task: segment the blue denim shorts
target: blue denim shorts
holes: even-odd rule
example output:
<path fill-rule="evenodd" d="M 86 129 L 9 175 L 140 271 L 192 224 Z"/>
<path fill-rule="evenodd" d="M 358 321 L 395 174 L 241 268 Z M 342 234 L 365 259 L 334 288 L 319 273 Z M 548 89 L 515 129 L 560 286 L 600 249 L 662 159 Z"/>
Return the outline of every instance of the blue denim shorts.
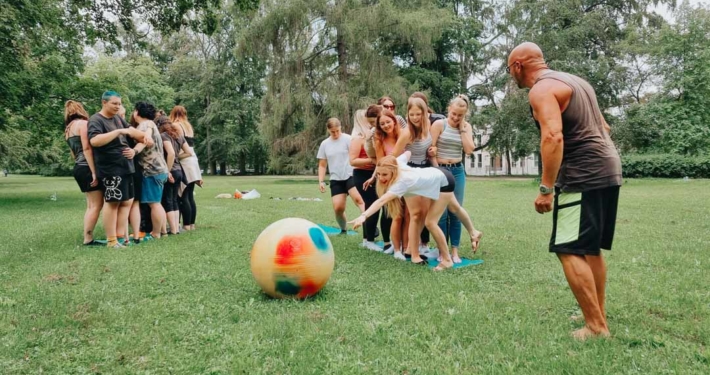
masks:
<path fill-rule="evenodd" d="M 161 202 L 164 184 L 167 180 L 168 174 L 160 174 L 152 176 L 143 176 L 142 182 L 142 186 L 141 203 L 159 203 Z"/>

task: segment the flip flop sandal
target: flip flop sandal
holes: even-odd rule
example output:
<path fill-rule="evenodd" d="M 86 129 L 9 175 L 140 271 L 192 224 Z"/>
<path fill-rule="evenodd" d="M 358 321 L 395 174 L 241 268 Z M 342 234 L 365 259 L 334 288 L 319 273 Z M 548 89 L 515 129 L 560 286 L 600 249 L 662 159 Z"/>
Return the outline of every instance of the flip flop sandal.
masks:
<path fill-rule="evenodd" d="M 428 260 L 424 259 L 421 260 L 423 261 L 417 262 L 411 262 L 412 264 L 417 265 L 423 265 L 428 266 L 429 264 Z"/>

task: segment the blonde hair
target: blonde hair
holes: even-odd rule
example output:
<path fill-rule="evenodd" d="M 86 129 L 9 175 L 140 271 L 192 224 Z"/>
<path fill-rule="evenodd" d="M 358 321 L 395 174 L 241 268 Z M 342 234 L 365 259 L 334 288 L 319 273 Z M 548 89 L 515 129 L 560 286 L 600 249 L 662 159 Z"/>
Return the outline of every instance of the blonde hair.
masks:
<path fill-rule="evenodd" d="M 187 113 L 186 108 L 182 106 L 177 105 L 172 108 L 169 117 L 170 121 L 174 124 L 180 123 L 184 128 L 185 132 L 190 131 L 194 136 L 194 131 L 193 127 L 187 118 Z"/>
<path fill-rule="evenodd" d="M 418 140 L 422 135 L 428 135 L 430 126 L 429 121 L 428 112 L 428 108 L 424 100 L 416 97 L 410 97 L 408 101 L 407 112 L 407 119 L 408 127 L 412 141 Z M 422 116 L 419 128 L 416 126 L 409 120 L 408 112 L 414 107 L 418 107 L 422 112 L 421 116 Z"/>
<path fill-rule="evenodd" d="M 341 127 L 341 124 L 338 118 L 332 117 L 327 120 L 326 126 L 328 130 L 329 130 L 335 127 Z"/>
<path fill-rule="evenodd" d="M 354 124 L 353 128 L 352 137 L 359 137 L 366 138 L 370 132 L 369 130 L 370 128 L 369 122 L 367 120 L 366 115 L 366 111 L 362 109 L 355 112 L 353 124 Z"/>
<path fill-rule="evenodd" d="M 467 111 L 468 110 L 470 102 L 470 100 L 468 96 L 464 94 L 460 94 L 451 99 L 449 103 L 449 107 L 454 105 L 466 107 Z"/>
<path fill-rule="evenodd" d="M 377 180 L 376 191 L 379 197 L 382 197 L 389 190 L 390 186 L 398 180 L 400 171 L 396 158 L 390 155 L 391 156 L 386 156 L 377 162 L 377 173 L 383 171 L 388 171 L 392 173 L 392 176 L 387 183 L 381 183 L 379 177 Z M 402 216 L 402 205 L 400 199 L 392 199 L 385 204 L 390 217 L 395 218 Z"/>

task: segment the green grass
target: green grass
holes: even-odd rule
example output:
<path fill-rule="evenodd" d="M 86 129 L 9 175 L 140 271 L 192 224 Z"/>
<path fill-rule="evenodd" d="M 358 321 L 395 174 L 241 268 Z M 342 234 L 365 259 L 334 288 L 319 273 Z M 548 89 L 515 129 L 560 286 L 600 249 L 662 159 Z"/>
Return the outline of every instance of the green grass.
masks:
<path fill-rule="evenodd" d="M 358 236 L 331 238 L 336 251 L 336 265 L 331 280 L 321 294 L 305 302 L 266 299 L 250 276 L 249 259 L 250 245 L 266 225 L 282 217 L 296 216 L 323 223 L 333 223 L 328 197 L 318 193 L 316 183 L 304 184 L 301 178 L 207 178 L 205 189 L 197 189 L 199 230 L 120 251 L 80 247 L 84 199 L 71 178 L 9 177 L 0 179 L 0 373 L 162 373 L 187 374 L 220 373 L 275 374 L 469 374 L 474 373 L 709 374 L 710 366 L 710 181 L 630 180 L 623 186 L 614 252 L 609 253 L 608 313 L 613 339 L 576 343 L 568 334 L 580 325 L 568 319 L 578 310 L 555 257 L 546 251 L 552 217 L 533 212 L 536 185 L 532 181 L 468 180 L 465 205 L 485 234 L 482 244 L 482 265 L 439 274 L 358 248 Z M 257 187 L 263 199 L 247 201 L 213 199 L 219 193 L 228 193 Z M 275 201 L 268 197 L 326 197 L 324 202 Z M 463 255 L 470 255 L 470 245 L 464 240 Z M 56 191 L 57 201 L 48 198 Z"/>

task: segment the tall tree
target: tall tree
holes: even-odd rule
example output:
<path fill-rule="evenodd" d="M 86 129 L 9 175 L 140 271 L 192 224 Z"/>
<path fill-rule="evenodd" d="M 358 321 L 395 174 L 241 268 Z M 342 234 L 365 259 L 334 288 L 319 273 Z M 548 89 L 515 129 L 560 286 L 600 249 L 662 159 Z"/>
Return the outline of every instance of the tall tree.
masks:
<path fill-rule="evenodd" d="M 381 95 L 391 95 L 397 103 L 405 103 L 407 83 L 397 74 L 392 45 L 408 44 L 417 58 L 427 62 L 435 57 L 433 45 L 441 35 L 441 26 L 450 21 L 450 14 L 438 8 L 434 2 L 425 0 L 364 2 L 348 0 L 328 1 L 287 0 L 283 1 L 268 0 L 261 3 L 260 15 L 245 38 L 244 52 L 252 52 L 266 61 L 269 67 L 266 79 L 266 93 L 262 102 L 261 129 L 268 143 L 273 146 L 270 168 L 277 173 L 296 172 L 313 164 L 313 154 L 317 144 L 325 135 L 324 123 L 328 117 L 338 117 L 348 131 L 354 110 L 371 104 Z"/>

